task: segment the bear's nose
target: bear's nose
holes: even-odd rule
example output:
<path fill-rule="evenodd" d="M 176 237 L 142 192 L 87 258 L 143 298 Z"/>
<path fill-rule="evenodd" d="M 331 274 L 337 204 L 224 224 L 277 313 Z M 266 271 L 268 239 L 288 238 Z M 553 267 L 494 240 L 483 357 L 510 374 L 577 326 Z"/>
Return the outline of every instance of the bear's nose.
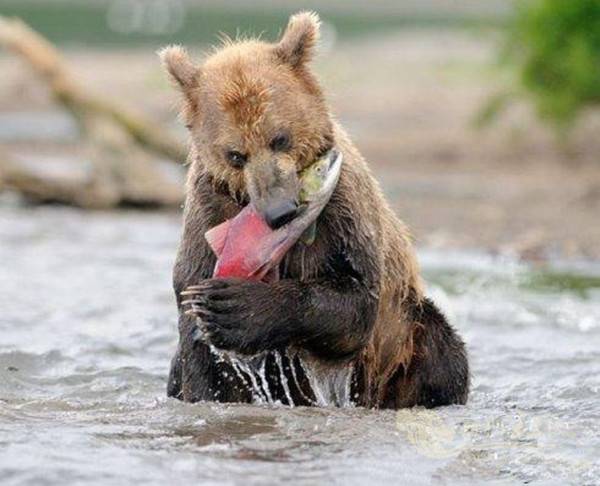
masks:
<path fill-rule="evenodd" d="M 267 223 L 274 231 L 295 218 L 298 212 L 298 206 L 295 201 L 285 200 L 270 205 L 266 208 L 264 216 Z"/>

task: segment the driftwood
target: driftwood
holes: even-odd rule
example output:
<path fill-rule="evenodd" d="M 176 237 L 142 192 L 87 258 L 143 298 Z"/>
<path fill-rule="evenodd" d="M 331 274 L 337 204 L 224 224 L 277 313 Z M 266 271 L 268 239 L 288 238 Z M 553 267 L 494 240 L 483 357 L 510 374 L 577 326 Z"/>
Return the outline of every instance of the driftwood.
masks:
<path fill-rule="evenodd" d="M 41 80 L 48 84 L 55 99 L 73 114 L 80 125 L 90 167 L 89 176 L 81 183 L 46 179 L 21 166 L 7 155 L 0 154 L 0 180 L 3 185 L 14 189 L 35 200 L 42 201 L 55 201 L 85 207 L 110 207 L 123 204 L 170 206 L 179 204 L 182 199 L 181 184 L 167 176 L 155 159 L 161 158 L 177 162 L 185 160 L 185 152 L 183 144 L 171 137 L 163 127 L 115 103 L 89 92 L 77 84 L 61 56 L 52 44 L 21 21 L 0 16 L 0 43 L 26 61 Z"/>
<path fill-rule="evenodd" d="M 0 191 L 4 188 L 16 188 L 24 195 L 30 199 L 41 202 L 57 202 L 85 207 L 90 206 L 88 200 L 82 200 L 88 192 L 91 198 L 95 201 L 98 197 L 96 188 L 82 185 L 81 181 L 64 178 L 51 178 L 42 175 L 26 167 L 21 163 L 12 158 L 5 152 L 0 152 Z"/>

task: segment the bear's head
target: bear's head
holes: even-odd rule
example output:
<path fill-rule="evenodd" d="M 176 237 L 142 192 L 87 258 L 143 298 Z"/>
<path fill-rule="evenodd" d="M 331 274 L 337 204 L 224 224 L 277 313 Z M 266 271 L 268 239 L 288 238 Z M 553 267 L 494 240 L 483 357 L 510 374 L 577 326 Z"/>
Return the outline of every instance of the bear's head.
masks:
<path fill-rule="evenodd" d="M 216 184 L 227 189 L 232 196 L 249 200 L 273 228 L 279 227 L 297 214 L 299 185 L 298 173 L 321 155 L 331 149 L 333 144 L 333 125 L 322 92 L 308 65 L 314 53 L 319 34 L 319 18 L 315 13 L 303 12 L 292 16 L 279 42 L 269 43 L 258 40 L 228 40 L 199 66 L 193 63 L 184 49 L 178 46 L 166 47 L 160 54 L 166 69 L 182 94 L 185 103 L 181 114 L 191 134 L 194 157 L 191 164 L 200 164 Z"/>

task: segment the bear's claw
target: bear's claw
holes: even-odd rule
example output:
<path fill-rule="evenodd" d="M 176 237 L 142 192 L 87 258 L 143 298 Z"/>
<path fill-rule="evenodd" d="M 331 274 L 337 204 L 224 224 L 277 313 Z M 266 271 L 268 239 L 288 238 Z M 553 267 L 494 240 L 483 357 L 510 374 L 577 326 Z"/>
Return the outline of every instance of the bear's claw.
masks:
<path fill-rule="evenodd" d="M 234 351 L 244 354 L 253 354 L 261 350 L 271 340 L 272 328 L 270 322 L 275 320 L 263 306 L 256 308 L 260 303 L 271 298 L 269 285 L 261 282 L 246 281 L 238 279 L 209 279 L 198 285 L 190 286 L 179 294 L 188 297 L 180 303 L 185 307 L 185 314 L 194 316 L 198 319 L 197 323 L 202 333 L 202 340 L 224 350 Z"/>

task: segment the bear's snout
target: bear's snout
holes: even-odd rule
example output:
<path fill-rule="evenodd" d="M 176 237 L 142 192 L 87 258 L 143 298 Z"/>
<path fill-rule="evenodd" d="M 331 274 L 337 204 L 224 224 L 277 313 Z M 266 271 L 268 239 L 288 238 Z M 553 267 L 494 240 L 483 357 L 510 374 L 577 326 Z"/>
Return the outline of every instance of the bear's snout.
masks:
<path fill-rule="evenodd" d="M 257 156 L 255 160 L 250 161 L 244 169 L 246 185 L 251 202 L 255 208 L 263 217 L 265 221 L 273 230 L 277 229 L 291 221 L 297 216 L 299 211 L 298 206 L 299 182 L 294 163 L 282 158 L 278 159 L 269 157 L 261 160 Z"/>
<path fill-rule="evenodd" d="M 265 220 L 270 227 L 275 230 L 283 226 L 295 218 L 298 213 L 298 204 L 292 200 L 285 200 L 281 201 L 275 201 L 266 207 L 264 213 Z"/>

